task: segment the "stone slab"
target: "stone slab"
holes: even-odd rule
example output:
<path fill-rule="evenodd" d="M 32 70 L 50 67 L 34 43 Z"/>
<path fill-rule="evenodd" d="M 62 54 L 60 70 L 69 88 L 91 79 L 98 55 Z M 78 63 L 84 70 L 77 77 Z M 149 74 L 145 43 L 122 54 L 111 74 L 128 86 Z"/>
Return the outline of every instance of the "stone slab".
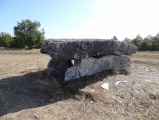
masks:
<path fill-rule="evenodd" d="M 109 55 L 102 57 L 97 59 L 97 58 L 90 57 L 82 59 L 79 63 L 67 69 L 65 75 L 65 81 L 66 81 L 82 77 L 92 75 L 96 73 L 97 73 L 107 70 L 117 70 L 121 71 L 122 70 L 129 69 L 130 67 L 130 58 L 126 56 Z"/>
<path fill-rule="evenodd" d="M 122 42 L 117 40 L 105 39 L 49 39 L 51 40 L 47 40 L 45 45 L 41 48 L 41 53 L 48 54 L 56 61 L 60 61 L 60 60 L 64 61 L 73 60 L 77 60 L 82 59 L 86 57 L 95 57 L 118 54 L 119 55 L 131 55 L 137 52 L 137 47 L 133 45 Z"/>

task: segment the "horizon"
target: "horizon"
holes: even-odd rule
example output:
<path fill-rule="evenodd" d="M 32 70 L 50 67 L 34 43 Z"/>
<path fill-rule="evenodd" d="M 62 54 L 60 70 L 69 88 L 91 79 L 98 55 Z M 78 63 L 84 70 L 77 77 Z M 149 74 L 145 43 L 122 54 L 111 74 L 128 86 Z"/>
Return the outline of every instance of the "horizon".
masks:
<path fill-rule="evenodd" d="M 13 31 L 13 27 L 17 25 L 17 22 L 21 22 L 21 20 L 29 19 L 33 21 L 35 20 L 40 22 L 41 26 L 45 31 L 45 38 L 47 39 L 51 38 L 52 39 L 62 39 L 66 38 L 73 39 L 71 38 L 80 39 L 110 39 L 115 36 L 120 40 L 124 40 L 124 38 L 128 38 L 132 39 L 139 35 L 144 38 L 149 35 L 155 36 L 159 31 L 158 27 L 159 15 L 158 17 L 159 11 L 159 6 L 158 8 L 159 1 L 155 0 L 121 0 L 119 1 L 113 0 L 66 0 L 68 1 L 50 0 L 45 1 L 39 0 L 32 1 L 22 0 L 24 1 L 16 0 L 13 1 L 9 0 L 2 0 L 0 3 L 0 12 L 1 16 L 0 23 L 0 32 L 6 32 L 12 35 L 14 35 Z"/>

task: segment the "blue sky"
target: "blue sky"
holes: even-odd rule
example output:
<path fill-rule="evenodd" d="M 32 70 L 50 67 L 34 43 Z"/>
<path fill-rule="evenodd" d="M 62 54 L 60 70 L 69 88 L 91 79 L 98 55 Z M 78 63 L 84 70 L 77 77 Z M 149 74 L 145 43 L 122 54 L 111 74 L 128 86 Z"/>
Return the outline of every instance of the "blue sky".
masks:
<path fill-rule="evenodd" d="M 41 28 L 44 28 L 45 32 L 46 32 L 45 37 L 48 38 L 110 38 L 115 35 L 118 39 L 122 40 L 126 37 L 133 38 L 139 34 L 143 37 L 145 37 L 150 34 L 151 35 L 156 35 L 159 31 L 159 0 L 0 0 L 0 32 L 7 32 L 13 35 L 13 27 L 17 25 L 17 22 L 27 19 L 39 21 L 41 24 Z"/>

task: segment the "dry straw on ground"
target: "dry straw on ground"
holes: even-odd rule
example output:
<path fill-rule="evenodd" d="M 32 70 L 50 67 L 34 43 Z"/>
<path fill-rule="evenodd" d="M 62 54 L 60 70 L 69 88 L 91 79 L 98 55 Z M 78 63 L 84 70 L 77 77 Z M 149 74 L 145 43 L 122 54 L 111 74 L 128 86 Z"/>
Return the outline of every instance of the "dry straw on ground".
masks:
<path fill-rule="evenodd" d="M 49 120 L 53 119 L 58 120 L 62 119 L 87 120 L 91 119 L 94 120 L 98 119 L 103 120 L 110 119 L 117 120 L 146 120 L 155 120 L 159 119 L 159 74 L 159 64 L 158 59 L 159 55 L 158 53 L 152 54 L 139 53 L 131 57 L 132 61 L 132 72 L 129 70 L 122 72 L 122 76 L 118 71 L 109 71 L 101 73 L 91 76 L 82 78 L 72 82 L 64 84 L 60 86 L 56 83 L 54 79 L 47 75 L 45 69 L 50 57 L 39 53 L 39 50 L 26 51 L 16 50 L 1 50 L 0 53 L 0 116 L 0 120 L 10 120 L 8 119 L 25 120 L 27 119 L 32 120 Z M 105 90 L 101 88 L 101 85 L 108 82 L 109 86 L 109 90 Z M 119 81 L 122 81 L 118 84 L 114 84 Z M 146 56 L 143 60 L 143 55 Z"/>

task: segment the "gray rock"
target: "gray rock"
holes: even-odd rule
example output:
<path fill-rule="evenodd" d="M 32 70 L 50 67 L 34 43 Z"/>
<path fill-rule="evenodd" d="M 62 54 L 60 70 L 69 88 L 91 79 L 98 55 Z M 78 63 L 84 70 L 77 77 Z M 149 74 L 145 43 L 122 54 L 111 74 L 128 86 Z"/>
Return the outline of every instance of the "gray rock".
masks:
<path fill-rule="evenodd" d="M 137 52 L 137 47 L 133 45 L 128 44 L 120 41 L 107 39 L 51 39 L 45 42 L 47 43 L 41 49 L 41 53 L 49 54 L 54 60 L 59 61 L 57 60 L 62 61 L 77 60 L 82 59 L 86 57 L 94 57 L 110 55 L 116 54 L 123 55 L 130 55 Z"/>
<path fill-rule="evenodd" d="M 112 40 L 118 40 L 116 36 L 113 36 Z"/>
<path fill-rule="evenodd" d="M 93 74 L 101 72 L 107 70 L 111 69 L 112 70 L 120 70 L 118 71 L 128 69 L 130 68 L 130 58 L 126 56 L 109 55 L 107 56 L 105 56 L 100 58 L 96 58 L 90 57 L 82 59 L 79 63 L 67 69 L 66 73 L 65 74 L 65 81 L 67 81 L 73 79 L 79 78 L 85 76 L 93 75 Z"/>
<path fill-rule="evenodd" d="M 65 73 L 67 69 L 68 68 L 74 65 L 70 62 L 72 61 L 56 61 L 53 59 L 51 59 L 48 64 L 48 66 L 47 73 L 52 76 L 60 83 L 64 82 Z"/>

